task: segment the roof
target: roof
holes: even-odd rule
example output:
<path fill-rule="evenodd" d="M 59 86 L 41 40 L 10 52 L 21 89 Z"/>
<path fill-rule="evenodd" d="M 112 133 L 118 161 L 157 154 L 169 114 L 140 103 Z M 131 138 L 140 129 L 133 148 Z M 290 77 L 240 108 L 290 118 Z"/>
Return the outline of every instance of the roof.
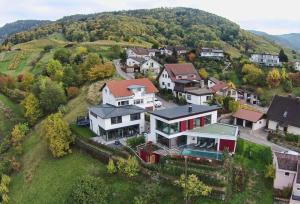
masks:
<path fill-rule="evenodd" d="M 249 121 L 253 122 L 257 122 L 258 121 L 262 118 L 264 114 L 260 112 L 251 110 L 243 109 L 241 109 L 239 110 L 232 115 L 233 117 Z"/>
<path fill-rule="evenodd" d="M 142 108 L 138 107 L 134 105 L 122 106 L 118 106 L 118 107 L 108 104 L 100 104 L 102 105 L 90 107 L 89 110 L 90 111 L 98 116 L 103 119 L 108 119 L 113 117 L 129 115 L 132 114 L 145 112 L 146 111 Z"/>
<path fill-rule="evenodd" d="M 297 171 L 298 160 L 300 159 L 300 156 L 298 155 L 289 154 L 285 153 L 275 152 L 275 153 L 277 160 L 278 168 L 284 170 L 293 171 Z"/>
<path fill-rule="evenodd" d="M 212 106 L 203 105 L 199 105 L 191 104 L 192 105 L 187 105 L 170 108 L 161 110 L 156 110 L 151 113 L 152 114 L 159 117 L 163 118 L 167 120 L 171 120 L 181 118 L 199 114 L 204 113 L 215 111 L 220 109 L 221 107 L 216 105 Z M 192 107 L 192 111 L 190 113 L 189 108 L 190 107 Z"/>
<path fill-rule="evenodd" d="M 102 90 L 106 86 L 107 86 L 112 94 L 113 95 L 116 97 L 125 97 L 132 96 L 133 94 L 129 87 L 138 86 L 142 86 L 146 88 L 146 93 L 157 93 L 158 91 L 157 89 L 150 80 L 146 78 L 141 78 L 143 79 L 122 80 L 114 80 L 110 81 L 103 85 L 104 86 L 100 89 Z"/>
<path fill-rule="evenodd" d="M 138 57 L 130 57 L 127 59 L 132 59 L 140 63 L 144 62 L 146 60 L 144 58 Z"/>
<path fill-rule="evenodd" d="M 185 79 L 190 80 L 201 80 L 201 79 L 198 73 L 193 64 L 189 63 L 186 63 L 182 64 L 165 64 L 164 67 L 166 71 L 167 71 L 170 76 L 170 77 L 173 82 L 176 80 L 176 76 L 189 76 Z"/>
<path fill-rule="evenodd" d="M 300 100 L 299 98 L 295 98 L 291 96 L 286 97 L 280 96 L 275 95 L 269 108 L 267 114 L 267 118 L 270 120 L 278 122 L 287 125 L 295 126 L 296 127 L 300 127 L 300 115 L 299 117 L 300 109 Z"/>
<path fill-rule="evenodd" d="M 223 53 L 224 51 L 219 49 L 209 48 L 203 48 L 202 47 L 201 52 L 210 52 L 219 53 Z"/>
<path fill-rule="evenodd" d="M 224 82 L 221 81 L 215 85 L 212 87 L 211 86 L 212 91 L 217 92 L 223 89 L 227 89 L 228 87 L 228 85 Z"/>
<path fill-rule="evenodd" d="M 209 80 L 215 83 L 216 84 L 222 82 L 214 77 L 209 77 Z"/>
<path fill-rule="evenodd" d="M 149 49 L 143 48 L 130 48 L 135 54 L 142 55 L 149 55 Z"/>
<path fill-rule="evenodd" d="M 230 136 L 235 137 L 237 132 L 238 127 L 236 126 L 225 124 L 219 123 L 215 123 L 213 124 L 207 125 L 203 127 L 193 128 L 195 129 L 189 130 L 191 132 L 202 133 L 218 135 L 226 136 Z"/>
<path fill-rule="evenodd" d="M 211 89 L 205 88 L 200 88 L 198 89 L 185 91 L 190 94 L 199 96 L 204 95 L 213 94 L 213 91 Z"/>

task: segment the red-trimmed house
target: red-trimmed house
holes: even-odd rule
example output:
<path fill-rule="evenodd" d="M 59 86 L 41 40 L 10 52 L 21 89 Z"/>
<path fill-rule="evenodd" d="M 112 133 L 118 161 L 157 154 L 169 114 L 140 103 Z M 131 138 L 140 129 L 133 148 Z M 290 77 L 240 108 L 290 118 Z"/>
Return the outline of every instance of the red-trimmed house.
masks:
<path fill-rule="evenodd" d="M 221 108 L 218 106 L 196 105 L 192 104 L 191 105 L 181 106 L 152 112 L 150 116 L 150 133 L 147 138 L 148 143 L 149 141 L 157 143 L 171 149 L 181 149 L 186 147 L 196 149 L 214 152 L 218 152 L 227 149 L 232 153 L 235 153 L 238 130 L 239 127 L 225 124 L 217 123 L 217 111 Z"/>

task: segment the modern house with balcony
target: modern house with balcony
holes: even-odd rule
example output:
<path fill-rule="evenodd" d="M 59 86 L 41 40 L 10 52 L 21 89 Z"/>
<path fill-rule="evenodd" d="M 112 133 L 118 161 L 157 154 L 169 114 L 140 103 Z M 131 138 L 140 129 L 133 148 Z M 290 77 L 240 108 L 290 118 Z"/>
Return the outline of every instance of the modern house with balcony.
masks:
<path fill-rule="evenodd" d="M 219 49 L 207 48 L 202 48 L 200 52 L 200 57 L 207 58 L 219 59 L 224 58 L 224 51 Z"/>
<path fill-rule="evenodd" d="M 124 80 L 113 80 L 105 83 L 101 89 L 102 92 L 103 104 L 109 104 L 117 107 L 122 106 L 135 105 L 144 109 L 150 110 L 154 110 L 155 106 L 154 103 L 155 99 L 155 95 L 158 91 L 151 81 L 145 78 L 140 79 Z"/>
<path fill-rule="evenodd" d="M 104 141 L 108 141 L 115 140 L 120 138 L 124 138 L 137 135 L 144 132 L 145 126 L 145 119 L 144 115 L 145 109 L 139 107 L 134 105 L 115 106 L 108 104 L 100 104 L 102 105 L 90 107 L 89 109 L 90 129 L 97 135 L 101 137 Z"/>
<path fill-rule="evenodd" d="M 251 55 L 250 60 L 252 62 L 260 65 L 267 66 L 281 66 L 282 64 L 279 59 L 279 57 L 280 56 L 267 53 L 255 53 Z"/>
<path fill-rule="evenodd" d="M 219 106 L 196 105 L 192 104 L 151 112 L 150 115 L 150 133 L 147 138 L 147 141 L 160 144 L 169 149 L 190 149 L 209 152 L 221 152 L 227 148 L 232 153 L 234 153 L 236 148 L 236 143 L 238 131 L 238 127 L 225 124 L 217 123 L 217 113 L 220 108 Z"/>

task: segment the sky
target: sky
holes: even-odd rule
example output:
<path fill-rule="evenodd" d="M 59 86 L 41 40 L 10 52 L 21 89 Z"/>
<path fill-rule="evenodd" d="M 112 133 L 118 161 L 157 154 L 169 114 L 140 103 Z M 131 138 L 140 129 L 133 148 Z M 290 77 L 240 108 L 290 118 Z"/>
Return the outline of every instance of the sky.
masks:
<path fill-rule="evenodd" d="M 282 1 L 276 0 L 0 0 L 0 27 L 7 23 L 19 20 L 31 19 L 48 20 L 56 20 L 65 16 L 76 14 L 84 14 L 95 13 L 104 11 L 127 10 L 147 8 L 168 7 L 188 7 L 195 8 L 210 12 L 219 15 L 237 23 L 244 29 L 250 30 L 257 30 L 267 32 L 271 34 L 300 33 L 300 14 L 299 10 L 300 4 L 300 0 L 286 0 Z"/>

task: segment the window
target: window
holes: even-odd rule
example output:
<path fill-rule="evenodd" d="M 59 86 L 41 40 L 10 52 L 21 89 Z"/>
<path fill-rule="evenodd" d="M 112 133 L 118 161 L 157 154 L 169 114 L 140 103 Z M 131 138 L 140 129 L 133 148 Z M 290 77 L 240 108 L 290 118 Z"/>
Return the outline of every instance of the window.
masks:
<path fill-rule="evenodd" d="M 130 116 L 130 120 L 133 121 L 141 119 L 140 118 L 140 113 L 134 113 L 136 114 L 131 114 Z"/>
<path fill-rule="evenodd" d="M 163 87 L 165 84 L 163 81 L 162 83 Z"/>
<path fill-rule="evenodd" d="M 208 101 L 212 99 L 212 96 L 206 96 L 206 100 Z"/>
<path fill-rule="evenodd" d="M 143 104 L 144 103 L 143 99 L 136 99 L 135 101 L 134 99 L 134 104 Z"/>
<path fill-rule="evenodd" d="M 191 95 L 189 94 L 187 94 L 187 100 L 191 100 Z"/>
<path fill-rule="evenodd" d="M 171 135 L 169 134 L 174 134 L 179 132 L 179 123 L 175 123 L 169 124 L 163 122 L 159 120 L 156 120 L 156 129 L 166 134 Z"/>
<path fill-rule="evenodd" d="M 181 79 L 183 77 L 179 75 L 178 78 Z"/>
<path fill-rule="evenodd" d="M 195 118 L 194 121 L 194 127 L 200 127 L 201 125 L 200 118 Z"/>
<path fill-rule="evenodd" d="M 129 105 L 129 101 L 119 101 L 118 104 L 120 106 L 122 106 Z"/>
<path fill-rule="evenodd" d="M 168 83 L 168 87 L 170 87 L 170 83 Z"/>
<path fill-rule="evenodd" d="M 285 176 L 289 176 L 289 172 L 285 172 Z"/>
<path fill-rule="evenodd" d="M 122 116 L 118 116 L 116 117 L 112 117 L 111 120 L 111 124 L 115 124 L 122 123 Z"/>
<path fill-rule="evenodd" d="M 212 124 L 211 123 L 211 115 L 206 115 L 208 116 L 204 116 L 205 124 L 206 125 Z"/>

